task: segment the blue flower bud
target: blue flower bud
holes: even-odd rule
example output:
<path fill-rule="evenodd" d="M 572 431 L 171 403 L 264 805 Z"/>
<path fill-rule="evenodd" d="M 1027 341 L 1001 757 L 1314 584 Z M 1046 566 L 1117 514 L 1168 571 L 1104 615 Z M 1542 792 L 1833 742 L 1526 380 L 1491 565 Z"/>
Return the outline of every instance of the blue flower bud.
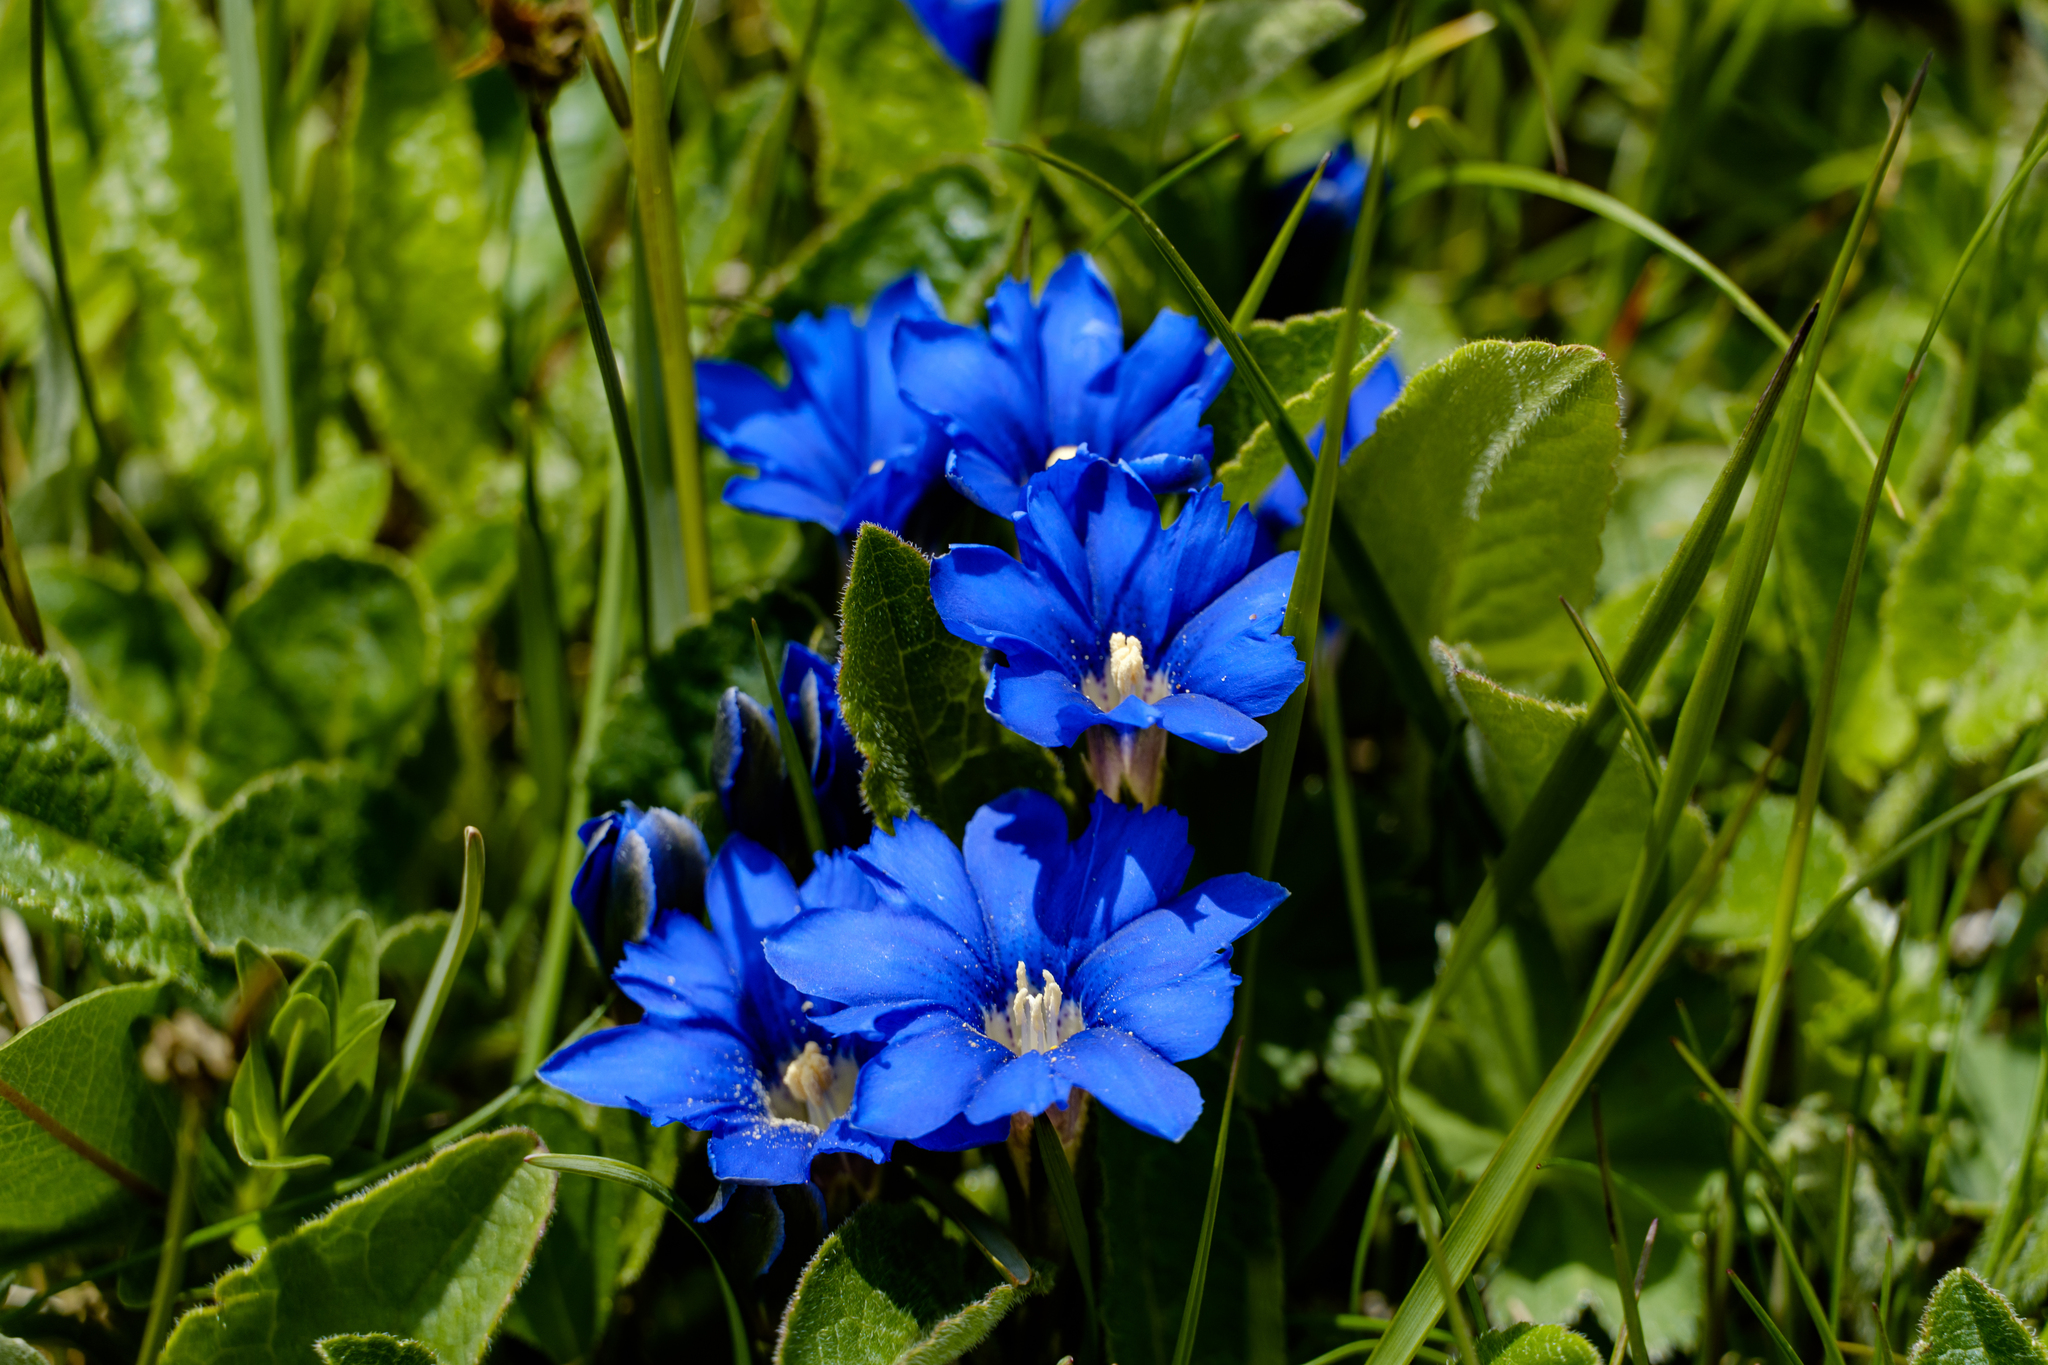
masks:
<path fill-rule="evenodd" d="M 662 807 L 642 810 L 629 801 L 621 809 L 588 820 L 577 831 L 587 850 L 571 889 L 571 899 L 594 945 L 610 956 L 619 944 L 643 941 L 657 911 L 674 909 L 695 915 L 702 906 L 709 857 L 706 843 L 694 822 Z"/>

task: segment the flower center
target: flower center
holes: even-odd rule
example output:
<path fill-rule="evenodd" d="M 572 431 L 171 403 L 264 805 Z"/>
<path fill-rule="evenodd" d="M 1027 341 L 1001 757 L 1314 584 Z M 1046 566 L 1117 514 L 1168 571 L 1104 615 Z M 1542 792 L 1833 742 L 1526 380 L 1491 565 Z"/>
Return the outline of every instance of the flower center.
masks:
<path fill-rule="evenodd" d="M 1078 446 L 1074 444 L 1060 445 L 1051 451 L 1045 463 L 1045 468 L 1049 469 L 1062 460 L 1073 458 L 1078 454 Z"/>
<path fill-rule="evenodd" d="M 1148 671 L 1141 640 L 1136 636 L 1114 631 L 1110 638 L 1108 655 L 1101 675 L 1082 679 L 1082 690 L 1102 711 L 1112 710 L 1127 697 L 1136 696 L 1154 703 L 1171 695 L 1171 682 L 1163 675 Z"/>
<path fill-rule="evenodd" d="M 822 1130 L 847 1111 L 851 1101 L 858 1065 L 849 1058 L 827 1056 L 814 1040 L 784 1066 L 780 1083 L 768 1095 L 770 1114 L 776 1118 L 800 1120 Z"/>
<path fill-rule="evenodd" d="M 992 1006 L 984 1007 L 984 1034 L 1019 1055 L 1032 1051 L 1051 1051 L 1086 1027 L 1079 1006 L 1066 999 L 1050 971 L 1042 971 L 1042 988 L 1033 990 L 1024 962 L 1017 964 L 1016 987 L 1005 1012 Z"/>

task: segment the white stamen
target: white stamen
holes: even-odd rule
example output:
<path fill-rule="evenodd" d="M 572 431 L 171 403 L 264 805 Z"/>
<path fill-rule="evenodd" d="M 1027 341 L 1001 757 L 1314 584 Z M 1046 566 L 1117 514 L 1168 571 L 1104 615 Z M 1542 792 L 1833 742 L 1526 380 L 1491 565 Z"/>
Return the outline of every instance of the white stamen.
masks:
<path fill-rule="evenodd" d="M 768 1096 L 770 1114 L 777 1118 L 802 1120 L 821 1130 L 844 1113 L 850 1104 L 857 1066 L 851 1059 L 828 1057 L 815 1041 L 810 1041 L 784 1068 L 780 1083 Z"/>
<path fill-rule="evenodd" d="M 984 1033 L 1019 1055 L 1031 1051 L 1050 1051 L 1085 1028 L 1080 1008 L 1066 999 L 1050 971 L 1041 971 L 1042 987 L 1033 991 L 1024 962 L 1017 964 L 1016 989 L 1004 1011 L 992 1006 L 984 1008 Z"/>
<path fill-rule="evenodd" d="M 1147 701 L 1159 701 L 1172 694 L 1171 682 L 1162 674 L 1154 674 L 1147 669 L 1141 638 L 1114 631 L 1110 638 L 1108 656 L 1101 676 L 1082 680 L 1082 691 L 1103 711 L 1112 710 L 1127 697 L 1138 696 Z"/>
<path fill-rule="evenodd" d="M 1049 455 L 1044 466 L 1048 469 L 1062 460 L 1073 458 L 1078 454 L 1078 446 L 1073 444 L 1057 446 Z"/>
<path fill-rule="evenodd" d="M 886 459 L 878 458 L 871 462 L 866 472 L 871 475 L 881 472 L 886 467 Z"/>

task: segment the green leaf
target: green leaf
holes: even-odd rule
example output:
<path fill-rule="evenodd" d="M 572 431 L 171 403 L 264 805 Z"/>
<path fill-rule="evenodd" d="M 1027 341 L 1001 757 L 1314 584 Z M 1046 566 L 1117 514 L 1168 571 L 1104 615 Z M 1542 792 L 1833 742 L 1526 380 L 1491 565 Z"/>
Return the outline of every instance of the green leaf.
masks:
<path fill-rule="evenodd" d="M 1600 1355 L 1587 1339 L 1565 1327 L 1547 1323 L 1519 1323 L 1506 1329 L 1483 1333 L 1473 1342 L 1480 1365 L 1600 1365 Z"/>
<path fill-rule="evenodd" d="M 1601 555 L 1600 538 L 1621 452 L 1617 381 L 1611 364 L 1597 350 L 1540 343 L 1479 342 L 1418 373 L 1380 418 L 1375 434 L 1344 466 L 1339 494 L 1344 510 L 1370 547 L 1403 618 L 1420 647 L 1433 637 L 1476 648 L 1493 677 L 1542 674 L 1583 651 L 1557 598 L 1590 601 Z"/>
<path fill-rule="evenodd" d="M 1693 923 L 1693 937 L 1712 940 L 1723 950 L 1759 950 L 1769 940 L 1796 802 L 1790 797 L 1770 793 L 1764 797 L 1730 853 L 1729 860 L 1713 894 Z M 1853 870 L 1848 843 L 1839 826 L 1825 812 L 1816 812 L 1794 929 L 1802 939 Z"/>
<path fill-rule="evenodd" d="M 1962 762 L 1990 758 L 2048 709 L 2048 602 L 2035 587 L 2048 577 L 2048 377 L 2039 377 L 2024 404 L 1995 424 L 1976 446 L 1956 456 L 1942 492 L 1904 549 L 1883 605 L 1884 648 L 1903 696 L 1921 712 L 1948 707 L 1942 733 L 1952 755 Z"/>
<path fill-rule="evenodd" d="M 25 1341 L 12 1337 L 0 1336 L 0 1365 L 49 1365 L 49 1358 Z"/>
<path fill-rule="evenodd" d="M 467 91 L 453 79 L 436 44 L 432 13 L 414 0 L 375 0 L 370 7 L 367 68 L 356 129 L 346 257 L 366 356 L 351 376 L 391 454 L 411 486 L 439 510 L 458 511 L 492 462 L 491 414 L 498 401 L 500 325 L 495 293 L 485 284 L 483 247 L 492 226 L 483 191 L 488 180 Z"/>
<path fill-rule="evenodd" d="M 1203 1215 L 1202 1193 L 1211 1175 L 1223 1085 L 1222 1070 L 1204 1072 L 1204 1115 L 1184 1138 L 1172 1145 L 1136 1130 L 1098 1108 L 1093 1119 L 1104 1192 L 1095 1215 L 1101 1241 L 1104 1315 L 1114 1358 L 1123 1365 L 1168 1365 L 1174 1354 Z M 1240 1110 L 1228 1145 L 1213 1247 L 1191 1361 L 1198 1365 L 1276 1365 L 1286 1359 L 1283 1315 L 1284 1283 L 1275 1195 L 1260 1158 L 1255 1130 Z"/>
<path fill-rule="evenodd" d="M 203 787 L 216 803 L 260 773 L 304 759 L 352 759 L 374 770 L 388 770 L 417 731 L 439 664 L 439 625 L 418 578 L 396 556 L 354 557 L 331 553 L 293 563 L 237 610 L 208 690 L 199 741 L 208 761 Z"/>
<path fill-rule="evenodd" d="M 393 482 L 391 467 L 381 459 L 355 458 L 332 464 L 299 489 L 291 505 L 250 549 L 246 565 L 254 576 L 270 577 L 284 564 L 328 550 L 359 550 L 371 544 L 385 517 Z"/>
<path fill-rule="evenodd" d="M 213 1287 L 214 1302 L 181 1318 L 164 1349 L 162 1365 L 317 1365 L 316 1342 L 341 1334 L 385 1333 L 424 1344 L 443 1365 L 476 1365 L 525 1272 L 552 1209 L 555 1177 L 524 1162 L 540 1145 L 530 1130 L 508 1129 L 464 1139 L 273 1241 L 259 1259 L 227 1272 Z"/>
<path fill-rule="evenodd" d="M 957 835 L 978 804 L 1020 784 L 1056 790 L 1060 775 L 1050 755 L 1003 729 L 986 711 L 980 648 L 949 633 L 937 614 L 929 588 L 930 567 L 923 554 L 888 531 L 871 524 L 863 527 L 856 543 L 842 606 L 840 691 L 845 721 L 868 764 L 861 779 L 864 801 L 885 829 L 913 810 Z"/>
<path fill-rule="evenodd" d="M 1283 401 L 1285 410 L 1301 432 L 1319 424 L 1326 409 L 1330 370 L 1342 309 L 1291 317 L 1282 322 L 1256 320 L 1242 331 L 1242 339 Z M 1263 495 L 1287 463 L 1278 441 L 1261 415 L 1248 378 L 1235 374 L 1207 413 L 1217 451 L 1234 456 L 1217 471 L 1232 502 L 1242 505 L 1253 502 Z M 1396 334 L 1389 324 L 1361 312 L 1359 360 L 1353 370 L 1354 384 L 1385 356 Z"/>
<path fill-rule="evenodd" d="M 1959 1267 L 1945 1276 L 1937 1286 L 1921 1319 L 1919 1337 L 1909 1357 L 1912 1365 L 2018 1365 L 2048 1360 L 2048 1353 L 2013 1312 L 2008 1302 L 1971 1270 Z"/>
<path fill-rule="evenodd" d="M 174 1161 L 173 1114 L 139 1069 L 138 1049 L 162 1003 L 162 987 L 146 982 L 104 988 L 70 1001 L 0 1047 L 0 1166 L 8 1175 L 0 1184 L 0 1255 L 47 1243 L 60 1236 L 100 1231 L 147 1208 L 148 1190 L 158 1199 L 169 1188 Z"/>
<path fill-rule="evenodd" d="M 381 926 L 397 914 L 396 885 L 405 854 L 419 837 L 418 816 L 400 798 L 371 788 L 359 771 L 341 764 L 300 764 L 266 775 L 243 789 L 193 840 L 178 873 L 198 926 L 216 951 L 226 951 L 242 938 L 268 949 L 315 957 L 354 911 L 367 908 Z"/>
<path fill-rule="evenodd" d="M 978 154 L 989 130 L 987 102 L 975 85 L 961 78 L 918 25 L 909 8 L 895 0 L 826 0 L 828 7 L 808 77 L 807 95 L 820 133 L 815 188 L 827 213 L 840 213 L 886 178 L 939 159 Z M 802 0 L 775 0 L 784 51 L 793 57 L 808 24 L 810 5 Z"/>
<path fill-rule="evenodd" d="M 439 1365 L 439 1359 L 430 1348 L 416 1341 L 404 1340 L 384 1334 L 338 1336 L 322 1339 L 314 1344 L 322 1365 Z"/>
<path fill-rule="evenodd" d="M 983 1341 L 1019 1300 L 1043 1288 L 1052 1277 L 1041 1272 L 1023 1287 L 1010 1284 L 979 1252 L 946 1239 L 932 1218 L 912 1204 L 873 1204 L 863 1208 L 824 1241 L 800 1277 L 783 1316 L 774 1357 L 775 1365 L 947 1365 Z"/>
<path fill-rule="evenodd" d="M 198 966 L 192 930 L 169 874 L 189 829 L 162 782 L 140 757 L 124 750 L 87 719 L 69 711 L 69 684 L 60 665 L 11 647 L 0 647 L 0 883 L 9 901 L 25 914 L 65 925 L 80 934 L 107 962 L 127 969 L 191 974 Z"/>
<path fill-rule="evenodd" d="M 1168 129 L 1183 132 L 1224 103 L 1255 93 L 1291 65 L 1359 24 L 1365 15 L 1346 0 L 1220 0 L 1203 6 L 1173 90 Z M 1151 125 L 1159 95 L 1193 10 L 1184 4 L 1161 14 L 1141 16 L 1090 34 L 1080 46 L 1080 116 L 1085 122 L 1124 132 L 1141 133 Z"/>

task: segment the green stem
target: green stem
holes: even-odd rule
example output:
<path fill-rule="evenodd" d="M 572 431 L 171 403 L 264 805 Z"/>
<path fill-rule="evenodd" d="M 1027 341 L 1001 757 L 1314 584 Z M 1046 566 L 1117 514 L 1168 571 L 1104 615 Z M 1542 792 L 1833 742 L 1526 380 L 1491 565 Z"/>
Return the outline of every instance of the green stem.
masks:
<path fill-rule="evenodd" d="M 567 785 L 569 719 L 562 630 L 557 603 L 554 565 L 541 519 L 529 423 L 521 420 L 525 486 L 517 532 L 515 598 L 518 614 L 520 669 L 526 725 L 526 758 L 538 791 L 535 810 L 543 830 L 558 825 Z"/>
<path fill-rule="evenodd" d="M 393 1111 L 401 1104 L 419 1068 L 454 986 L 454 982 L 479 919 L 485 867 L 485 854 L 482 833 L 472 826 L 464 829 L 464 862 L 459 907 L 449 926 L 401 1046 L 399 1074 L 392 1103 Z"/>
<path fill-rule="evenodd" d="M 991 130 L 996 138 L 1008 141 L 1020 140 L 1029 130 L 1034 117 L 1043 37 L 1040 25 L 1040 0 L 1004 0 L 990 65 Z"/>
<path fill-rule="evenodd" d="M 1189 1365 L 1195 1345 L 1223 1180 L 1233 1106 L 1244 1042 L 1240 1037 L 1233 1050 L 1225 1096 L 1219 1119 L 1219 1128 L 1195 1259 L 1171 1365 Z"/>
<path fill-rule="evenodd" d="M 137 1361 L 139 1365 L 153 1365 L 169 1330 L 183 1276 L 187 1234 L 192 1207 L 192 1197 L 207 1112 L 206 1102 L 195 1090 L 187 1089 L 182 1094 L 175 1162 L 156 1279 Z"/>
<path fill-rule="evenodd" d="M 1171 170 L 1157 176 L 1135 196 L 1135 203 L 1143 205 L 1241 140 L 1239 134 L 1231 133 L 1200 152 L 1187 158 Z M 1120 208 L 1086 244 L 1082 250 L 1091 255 L 1100 252 L 1131 220 L 1130 212 Z"/>
<path fill-rule="evenodd" d="M 1438 1224 L 1438 1212 L 1431 1203 L 1426 1187 L 1419 1177 L 1413 1145 L 1405 1138 L 1399 1138 L 1397 1143 L 1417 1217 L 1417 1224 L 1424 1236 L 1428 1256 L 1457 1345 L 1457 1359 L 1461 1365 L 1479 1365 L 1470 1327 L 1456 1293 L 1456 1278 L 1446 1258 Z"/>
<path fill-rule="evenodd" d="M 1354 1254 L 1346 1303 L 1348 1308 L 1361 1311 L 1364 1272 L 1369 1246 L 1379 1223 L 1384 1202 L 1399 1155 L 1400 1137 L 1397 1133 L 1389 1142 L 1371 1192 Z"/>
<path fill-rule="evenodd" d="M 1307 207 L 1327 168 L 1329 157 L 1327 152 L 1318 162 L 1231 317 L 1231 328 L 1240 333 L 1255 319 L 1280 265 L 1304 215 Z"/>
<path fill-rule="evenodd" d="M 813 789 L 810 765 L 806 760 L 783 701 L 778 679 L 756 621 L 750 621 L 782 753 L 784 771 L 791 786 L 808 847 L 814 855 L 825 851 L 827 847 Z"/>
<path fill-rule="evenodd" d="M 4 488 L 0 488 L 0 596 L 4 596 L 6 610 L 0 622 L 10 633 L 6 643 L 26 648 L 39 655 L 45 651 L 46 645 L 38 610 L 9 512 Z"/>
<path fill-rule="evenodd" d="M 1622 1305 L 1628 1351 L 1635 1365 L 1649 1365 L 1648 1347 L 1633 1277 L 1630 1271 L 1626 1230 L 1616 1194 L 1599 1095 L 1597 1089 L 1590 1100 L 1598 1169 L 1616 1277 L 1617 1293 Z"/>
<path fill-rule="evenodd" d="M 1097 1305 L 1090 1244 L 1090 1228 L 1084 1214 L 1073 1172 L 1060 1137 L 1048 1115 L 1040 1113 L 1034 1123 L 1036 1144 L 1042 1167 L 1082 1286 L 1089 1326 L 1087 1355 L 1092 1355 L 1100 1321 Z"/>
<path fill-rule="evenodd" d="M 1846 1296 L 1849 1240 L 1856 1165 L 1855 1150 L 1856 1129 L 1853 1120 L 1846 1125 L 1838 1194 L 1826 1330 L 1831 1339 L 1839 1339 L 1840 1313 L 1843 1300 Z"/>
<path fill-rule="evenodd" d="M 1157 96 L 1149 127 L 1150 165 L 1155 176 L 1163 161 L 1165 144 L 1169 129 L 1172 104 L 1178 81 L 1201 18 L 1204 0 L 1193 0 Z"/>

